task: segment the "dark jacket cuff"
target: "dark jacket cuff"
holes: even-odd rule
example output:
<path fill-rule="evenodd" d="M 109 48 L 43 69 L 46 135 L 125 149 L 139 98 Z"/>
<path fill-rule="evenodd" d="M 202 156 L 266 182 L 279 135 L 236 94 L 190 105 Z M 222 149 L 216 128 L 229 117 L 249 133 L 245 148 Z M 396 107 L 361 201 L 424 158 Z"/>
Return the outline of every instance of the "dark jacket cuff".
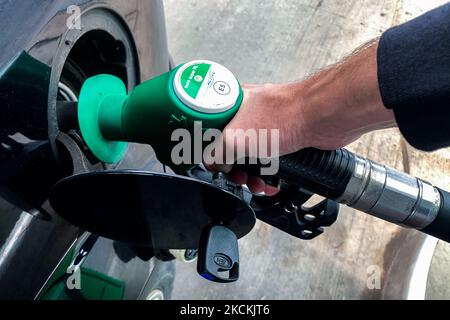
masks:
<path fill-rule="evenodd" d="M 450 4 L 447 4 L 403 25 L 391 29 L 384 33 L 379 42 L 378 57 L 378 78 L 382 98 L 386 107 L 394 110 L 397 122 L 402 133 L 411 145 L 419 149 L 430 151 L 449 146 L 450 142 Z"/>

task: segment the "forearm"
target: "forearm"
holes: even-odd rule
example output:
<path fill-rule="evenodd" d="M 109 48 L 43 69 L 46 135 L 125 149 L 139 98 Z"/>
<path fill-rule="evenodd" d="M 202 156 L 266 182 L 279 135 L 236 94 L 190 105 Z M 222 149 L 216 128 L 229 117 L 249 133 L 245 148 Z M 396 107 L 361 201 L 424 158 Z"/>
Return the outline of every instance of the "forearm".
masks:
<path fill-rule="evenodd" d="M 362 135 L 371 131 L 395 126 L 396 124 L 393 111 L 388 109 L 383 105 L 378 84 L 377 67 L 377 55 L 378 41 L 374 41 L 360 49 L 339 64 L 319 73 L 303 82 L 298 84 L 298 94 L 301 102 L 299 107 L 304 115 L 304 123 L 307 127 L 305 140 L 311 141 L 310 147 L 325 149 L 333 149 L 347 145 L 357 139 Z"/>
<path fill-rule="evenodd" d="M 377 77 L 377 40 L 371 44 L 359 50 L 340 63 L 329 68 L 303 81 L 289 84 L 256 86 L 248 85 L 244 87 L 244 102 L 238 114 L 228 126 L 224 136 L 226 146 L 233 146 L 237 143 L 229 132 L 240 129 L 279 129 L 279 151 L 281 155 L 292 153 L 305 148 L 313 147 L 323 149 L 334 149 L 345 146 L 359 138 L 363 134 L 373 130 L 396 126 L 394 112 L 384 107 L 380 94 Z"/>
<path fill-rule="evenodd" d="M 450 3 L 404 25 L 392 29 L 384 34 L 380 41 L 376 40 L 358 50 L 340 63 L 330 67 L 304 81 L 290 84 L 255 86 L 244 86 L 244 101 L 237 115 L 226 129 L 279 129 L 279 154 L 284 155 L 309 147 L 324 149 L 333 149 L 343 147 L 369 132 L 398 125 L 409 142 L 420 149 L 431 150 L 450 145 L 450 132 L 448 128 L 450 89 L 450 57 L 449 53 L 450 43 Z M 237 143 L 225 131 L 224 138 L 226 147 L 233 146 Z M 242 148 L 249 148 L 246 144 Z"/>
<path fill-rule="evenodd" d="M 413 146 L 426 150 L 431 150 L 450 145 L 450 132 L 447 127 L 450 113 L 450 3 L 410 22 L 392 29 L 383 34 L 380 41 L 376 40 L 357 51 L 342 62 L 314 75 L 305 81 L 289 84 L 256 86 L 247 84 L 244 88 L 244 101 L 237 115 L 227 127 L 231 132 L 237 129 L 279 129 L 279 155 L 289 154 L 310 147 L 330 150 L 346 146 L 364 134 L 374 130 L 398 126 L 405 137 Z M 223 137 L 225 149 L 239 145 L 225 129 Z M 250 187 L 255 193 L 264 190 L 264 183 L 258 179 L 258 183 L 249 183 L 260 187 Z M 245 184 L 245 173 L 237 183 Z M 249 149 L 249 145 L 245 144 L 237 147 Z M 218 154 L 217 158 L 220 162 L 224 155 Z"/>

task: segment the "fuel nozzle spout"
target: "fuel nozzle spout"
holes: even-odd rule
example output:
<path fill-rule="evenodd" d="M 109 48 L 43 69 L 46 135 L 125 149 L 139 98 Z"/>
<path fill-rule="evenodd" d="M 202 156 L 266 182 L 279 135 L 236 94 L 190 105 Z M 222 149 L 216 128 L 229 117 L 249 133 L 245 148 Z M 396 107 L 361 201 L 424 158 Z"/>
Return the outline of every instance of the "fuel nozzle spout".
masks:
<path fill-rule="evenodd" d="M 78 102 L 72 101 L 58 101 L 56 105 L 57 117 L 59 129 L 64 132 L 67 132 L 71 130 L 79 130 L 78 113 Z"/>

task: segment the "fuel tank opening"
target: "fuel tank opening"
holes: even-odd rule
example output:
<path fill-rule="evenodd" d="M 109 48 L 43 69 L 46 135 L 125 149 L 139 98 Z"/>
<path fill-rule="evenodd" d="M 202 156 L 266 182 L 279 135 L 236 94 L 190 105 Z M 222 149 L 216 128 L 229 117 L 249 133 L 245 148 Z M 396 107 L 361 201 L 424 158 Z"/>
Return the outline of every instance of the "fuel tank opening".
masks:
<path fill-rule="evenodd" d="M 75 43 L 68 56 L 64 64 L 58 86 L 57 104 L 56 107 L 59 131 L 67 133 L 71 130 L 79 130 L 77 115 L 77 104 L 82 85 L 88 78 L 98 74 L 110 74 L 119 78 L 128 86 L 127 55 L 127 51 L 123 41 L 115 39 L 112 35 L 105 31 L 101 30 L 93 30 L 85 34 Z"/>

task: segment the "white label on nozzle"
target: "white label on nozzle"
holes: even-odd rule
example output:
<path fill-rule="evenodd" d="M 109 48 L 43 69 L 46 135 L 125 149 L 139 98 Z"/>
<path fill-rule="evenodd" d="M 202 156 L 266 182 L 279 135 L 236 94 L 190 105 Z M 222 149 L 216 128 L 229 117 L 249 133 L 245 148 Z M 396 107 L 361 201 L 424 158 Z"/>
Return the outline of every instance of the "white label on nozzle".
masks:
<path fill-rule="evenodd" d="M 209 61 L 205 61 L 201 60 L 188 63 L 184 65 L 177 71 L 174 81 L 174 87 L 177 97 L 186 105 L 192 109 L 199 112 L 210 114 L 222 113 L 227 111 L 234 107 L 239 97 L 240 91 L 240 84 L 231 71 L 219 64 Z"/>

